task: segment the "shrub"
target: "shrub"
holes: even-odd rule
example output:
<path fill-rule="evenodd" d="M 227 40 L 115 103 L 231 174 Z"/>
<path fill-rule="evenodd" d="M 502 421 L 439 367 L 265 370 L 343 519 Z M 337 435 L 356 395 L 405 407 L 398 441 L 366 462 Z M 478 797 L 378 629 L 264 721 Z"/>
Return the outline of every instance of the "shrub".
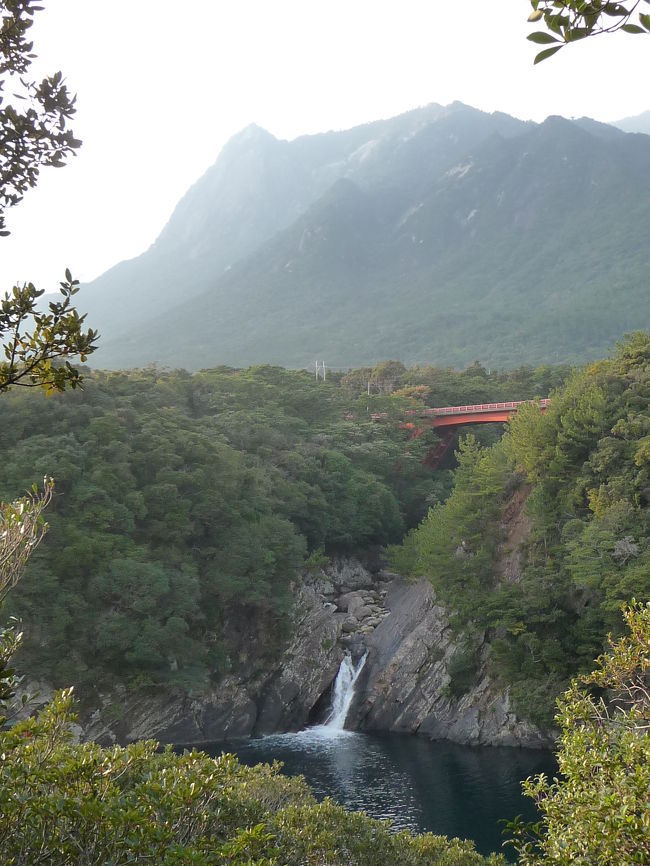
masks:
<path fill-rule="evenodd" d="M 160 752 L 155 742 L 140 742 L 124 747 L 102 748 L 95 743 L 74 744 L 69 733 L 72 695 L 71 690 L 60 692 L 37 718 L 22 721 L 0 735 L 0 845 L 3 866 L 70 866 L 92 863 L 117 865 L 154 863 L 158 866 L 226 866 L 231 863 L 240 866 L 308 866 L 312 864 L 375 866 L 488 866 L 504 866 L 502 856 L 481 857 L 471 843 L 428 835 L 417 838 L 407 833 L 390 834 L 388 825 L 359 813 L 351 813 L 329 800 L 317 804 L 303 779 L 282 777 L 279 764 L 244 767 L 231 754 L 212 759 L 198 751 L 177 754 L 169 749 Z"/>

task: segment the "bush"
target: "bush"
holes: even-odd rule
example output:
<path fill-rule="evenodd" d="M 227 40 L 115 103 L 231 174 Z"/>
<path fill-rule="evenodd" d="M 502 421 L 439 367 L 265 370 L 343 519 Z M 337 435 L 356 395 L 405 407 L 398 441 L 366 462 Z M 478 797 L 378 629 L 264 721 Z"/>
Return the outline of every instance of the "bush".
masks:
<path fill-rule="evenodd" d="M 447 669 L 450 679 L 449 683 L 445 686 L 445 694 L 450 697 L 458 698 L 467 693 L 472 687 L 476 685 L 479 666 L 479 651 L 477 647 L 466 643 L 458 647 L 449 661 Z"/>
<path fill-rule="evenodd" d="M 155 742 L 140 742 L 129 746 L 104 749 L 94 743 L 74 744 L 69 733 L 72 695 L 71 690 L 60 692 L 36 719 L 24 720 L 0 735 L 0 842 L 3 866 L 70 866 L 92 863 L 117 865 L 154 863 L 158 866 L 200 866 L 232 864 L 255 866 L 305 866 L 309 864 L 389 866 L 398 862 L 407 866 L 504 866 L 502 856 L 481 857 L 471 843 L 428 835 L 417 838 L 407 833 L 391 834 L 387 824 L 358 813 L 351 813 L 329 800 L 317 804 L 303 779 L 282 777 L 279 765 L 242 766 L 231 754 L 215 759 L 196 751 L 177 754 L 169 749 L 160 752 Z"/>
<path fill-rule="evenodd" d="M 621 866 L 650 863 L 650 605 L 633 604 L 623 612 L 630 632 L 618 642 L 610 641 L 610 652 L 600 658 L 595 673 L 575 679 L 558 703 L 557 720 L 562 730 L 558 759 L 561 776 L 551 781 L 542 775 L 524 782 L 525 792 L 535 800 L 544 817 L 537 827 L 514 826 L 521 866 L 574 866 L 578 864 L 597 864 L 601 866 Z"/>

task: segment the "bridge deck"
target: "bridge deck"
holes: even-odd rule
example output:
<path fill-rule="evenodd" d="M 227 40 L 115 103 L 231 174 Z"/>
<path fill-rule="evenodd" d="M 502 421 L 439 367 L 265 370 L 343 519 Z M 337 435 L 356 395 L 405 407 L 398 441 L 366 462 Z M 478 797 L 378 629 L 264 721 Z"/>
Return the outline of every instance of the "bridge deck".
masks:
<path fill-rule="evenodd" d="M 519 406 L 529 403 L 537 402 L 543 412 L 548 406 L 551 399 L 545 398 L 538 401 L 525 400 L 519 401 L 510 401 L 443 407 L 429 407 L 407 410 L 406 415 L 412 418 L 425 419 L 430 419 L 431 426 L 436 427 L 459 426 L 463 424 L 480 423 L 505 422 L 511 415 L 516 413 Z M 388 419 L 388 413 L 374 413 L 370 417 L 376 421 Z"/>
<path fill-rule="evenodd" d="M 504 411 L 511 413 L 517 411 L 518 407 L 534 401 L 522 400 L 524 401 L 512 401 L 478 404 L 444 407 L 430 407 L 419 410 L 411 410 L 419 417 L 459 416 L 469 414 L 478 414 L 499 411 Z M 551 401 L 547 398 L 538 401 L 541 408 L 546 408 Z"/>

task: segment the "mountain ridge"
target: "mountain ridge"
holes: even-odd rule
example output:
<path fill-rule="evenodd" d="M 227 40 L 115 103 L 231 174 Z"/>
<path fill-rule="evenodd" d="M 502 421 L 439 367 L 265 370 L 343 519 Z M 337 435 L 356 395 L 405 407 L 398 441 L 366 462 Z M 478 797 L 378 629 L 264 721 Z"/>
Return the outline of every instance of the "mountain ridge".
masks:
<path fill-rule="evenodd" d="M 635 116 L 631 116 L 615 121 L 613 125 L 625 132 L 630 133 L 650 134 L 650 109 Z"/>
<path fill-rule="evenodd" d="M 185 195 L 154 245 L 140 258 L 116 267 L 88 287 L 89 321 L 110 302 L 121 325 L 102 330 L 105 340 L 96 360 L 100 366 L 139 366 L 152 362 L 195 369 L 221 363 L 243 366 L 256 362 L 305 367 L 317 355 L 351 367 L 385 358 L 462 365 L 478 357 L 489 364 L 514 366 L 521 362 L 576 361 L 602 354 L 626 331 L 650 322 L 647 281 L 650 259 L 645 241 L 650 225 L 650 141 L 584 118 L 574 121 L 552 116 L 539 125 L 453 103 L 445 108 L 436 104 L 348 130 L 281 141 L 253 124 L 231 139 L 211 168 Z M 134 278 L 145 273 L 144 284 L 132 298 Z M 129 296 L 130 313 L 115 300 Z"/>

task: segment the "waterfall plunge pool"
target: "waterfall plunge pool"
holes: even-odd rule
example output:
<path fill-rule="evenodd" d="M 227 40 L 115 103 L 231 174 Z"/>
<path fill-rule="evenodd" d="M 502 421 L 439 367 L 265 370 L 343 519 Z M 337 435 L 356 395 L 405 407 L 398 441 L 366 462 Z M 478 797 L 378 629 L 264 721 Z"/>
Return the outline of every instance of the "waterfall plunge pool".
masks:
<path fill-rule="evenodd" d="M 320 726 L 296 733 L 217 743 L 204 747 L 209 754 L 218 755 L 223 751 L 235 753 L 245 765 L 282 760 L 285 774 L 302 774 L 319 800 L 327 795 L 350 810 L 363 810 L 373 817 L 390 820 L 394 828 L 472 839 L 481 853 L 500 851 L 502 842 L 502 820 L 521 815 L 526 820 L 536 820 L 538 816 L 531 801 L 522 796 L 520 782 L 528 776 L 542 772 L 552 776 L 558 770 L 551 753 L 537 750 L 487 747 L 468 747 L 411 735 L 357 733 Z"/>
<path fill-rule="evenodd" d="M 369 734 L 343 730 L 356 682 L 365 662 L 365 656 L 355 663 L 346 654 L 334 684 L 331 709 L 325 723 L 294 733 L 209 744 L 204 750 L 216 756 L 224 751 L 234 753 L 245 764 L 281 761 L 287 774 L 304 776 L 317 798 L 330 797 L 348 809 L 365 811 L 372 817 L 390 820 L 394 828 L 472 839 L 480 852 L 486 854 L 501 849 L 503 821 L 521 814 L 525 821 L 538 818 L 534 805 L 521 794 L 521 780 L 541 772 L 553 776 L 557 769 L 553 756 L 548 752 L 524 749 L 461 746 L 442 741 L 434 742 L 414 735 Z"/>

